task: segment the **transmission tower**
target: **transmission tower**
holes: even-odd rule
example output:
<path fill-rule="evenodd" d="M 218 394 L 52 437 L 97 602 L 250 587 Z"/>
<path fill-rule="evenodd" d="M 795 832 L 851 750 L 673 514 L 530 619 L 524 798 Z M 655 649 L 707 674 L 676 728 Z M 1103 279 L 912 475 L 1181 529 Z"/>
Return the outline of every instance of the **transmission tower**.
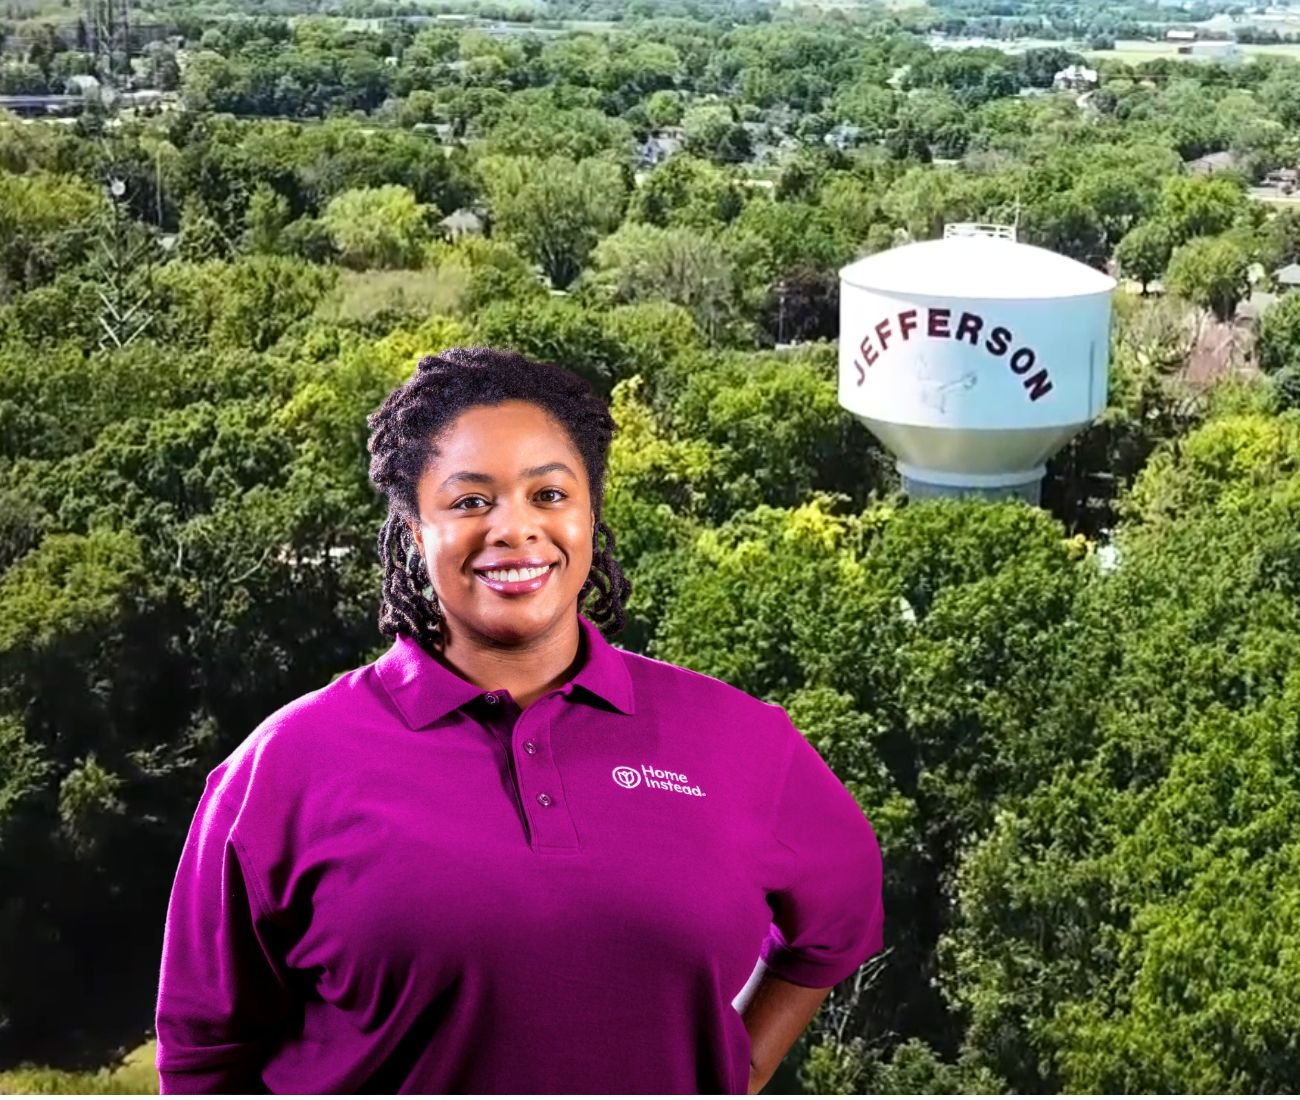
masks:
<path fill-rule="evenodd" d="M 109 208 L 97 242 L 94 266 L 97 276 L 97 293 L 103 306 L 98 317 L 102 331 L 98 345 L 102 350 L 126 347 L 140 335 L 153 319 L 150 311 L 152 254 L 156 251 L 158 241 L 152 236 L 133 233 L 128 207 L 126 182 L 114 177 L 108 187 Z"/>
<path fill-rule="evenodd" d="M 130 54 L 129 0 L 86 0 L 86 24 L 90 40 L 89 45 L 94 61 L 95 74 L 103 86 L 117 88 L 128 81 L 131 73 Z"/>

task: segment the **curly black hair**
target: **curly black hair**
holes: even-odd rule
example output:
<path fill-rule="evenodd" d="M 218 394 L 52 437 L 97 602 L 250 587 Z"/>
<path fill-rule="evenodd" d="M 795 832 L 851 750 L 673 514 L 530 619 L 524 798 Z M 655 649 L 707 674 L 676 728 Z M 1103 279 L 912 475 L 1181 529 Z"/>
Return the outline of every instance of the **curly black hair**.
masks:
<path fill-rule="evenodd" d="M 388 497 L 389 512 L 378 537 L 378 552 L 384 571 L 378 630 L 387 637 L 405 633 L 431 653 L 441 644 L 443 619 L 424 561 L 407 520 L 418 521 L 417 484 L 437 451 L 436 442 L 461 413 L 473 407 L 523 399 L 540 407 L 561 424 L 585 463 L 596 521 L 592 569 L 579 594 L 578 607 L 608 637 L 621 632 L 627 619 L 623 608 L 633 589 L 614 556 L 614 533 L 601 521 L 606 460 L 616 424 L 606 405 L 583 378 L 559 365 L 536 361 L 512 351 L 487 347 L 452 348 L 420 359 L 412 377 L 392 391 L 367 421 L 372 433 L 367 445 L 371 457 L 370 482 Z M 590 611 L 583 606 L 593 590 L 599 593 Z M 604 548 L 599 547 L 599 533 L 606 535 Z"/>

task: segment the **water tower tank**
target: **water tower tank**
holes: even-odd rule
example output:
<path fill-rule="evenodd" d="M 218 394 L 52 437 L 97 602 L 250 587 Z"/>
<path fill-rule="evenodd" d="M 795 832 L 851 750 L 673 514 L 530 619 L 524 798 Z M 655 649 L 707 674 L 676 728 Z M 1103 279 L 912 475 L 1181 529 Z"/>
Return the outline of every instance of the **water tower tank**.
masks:
<path fill-rule="evenodd" d="M 895 455 L 906 493 L 915 498 L 946 495 L 1017 496 L 1037 504 L 1048 458 L 1105 409 L 1107 394 L 1112 278 L 1084 264 L 1042 248 L 1018 242 L 1009 227 L 949 226 L 942 239 L 911 243 L 868 256 L 841 269 L 838 399 Z"/>

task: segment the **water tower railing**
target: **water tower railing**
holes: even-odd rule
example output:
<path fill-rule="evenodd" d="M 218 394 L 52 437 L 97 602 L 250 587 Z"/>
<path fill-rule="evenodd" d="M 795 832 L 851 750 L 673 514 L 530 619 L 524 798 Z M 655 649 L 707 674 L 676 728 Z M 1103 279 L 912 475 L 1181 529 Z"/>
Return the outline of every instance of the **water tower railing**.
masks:
<path fill-rule="evenodd" d="M 968 222 L 944 224 L 943 238 L 956 237 L 981 236 L 987 236 L 1017 241 L 1017 232 L 1015 226 L 990 223 Z"/>

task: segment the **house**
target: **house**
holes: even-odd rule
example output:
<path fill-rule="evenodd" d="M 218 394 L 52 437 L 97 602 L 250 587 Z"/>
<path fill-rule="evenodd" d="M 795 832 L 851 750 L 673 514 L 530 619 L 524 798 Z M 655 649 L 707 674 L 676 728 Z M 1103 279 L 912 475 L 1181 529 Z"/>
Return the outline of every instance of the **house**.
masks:
<path fill-rule="evenodd" d="M 1234 64 L 1241 61 L 1243 56 L 1236 42 L 1218 41 L 1211 42 L 1198 42 L 1188 45 L 1179 45 L 1178 54 L 1193 58 L 1225 64 Z"/>
<path fill-rule="evenodd" d="M 412 131 L 422 133 L 433 133 L 440 144 L 450 144 L 455 140 L 454 125 L 448 122 L 433 123 L 422 122 L 413 124 Z"/>
<path fill-rule="evenodd" d="M 1300 287 L 1300 263 L 1291 263 L 1274 272 L 1274 278 L 1278 285 L 1288 291 Z"/>
<path fill-rule="evenodd" d="M 1085 91 L 1095 87 L 1098 83 L 1098 75 L 1097 70 L 1081 65 L 1071 65 L 1061 70 L 1056 72 L 1053 79 L 1053 88 L 1057 90 L 1064 90 Z"/>
<path fill-rule="evenodd" d="M 471 209 L 462 208 L 440 220 L 439 224 L 445 228 L 449 237 L 454 240 L 469 235 L 482 235 L 484 226 L 483 219 Z"/>
<path fill-rule="evenodd" d="M 87 74 L 79 74 L 68 77 L 65 82 L 64 94 L 73 95 L 79 95 L 85 98 L 92 98 L 99 92 L 100 82 L 95 76 Z"/>
<path fill-rule="evenodd" d="M 1245 324 L 1250 324 L 1258 320 L 1260 316 L 1278 300 L 1279 295 L 1263 292 L 1254 292 L 1238 304 L 1234 317 L 1235 321 Z"/>
<path fill-rule="evenodd" d="M 1201 175 L 1211 175 L 1217 172 L 1234 170 L 1238 165 L 1238 158 L 1230 151 L 1224 150 L 1210 153 L 1185 162 L 1185 167 L 1189 173 Z"/>
<path fill-rule="evenodd" d="M 1166 42 L 1191 42 L 1195 41 L 1197 37 L 1197 33 L 1195 29 L 1171 29 L 1166 31 L 1165 38 Z"/>
<path fill-rule="evenodd" d="M 799 114 L 787 104 L 781 103 L 770 107 L 766 112 L 765 117 L 768 124 L 776 131 L 784 133 L 796 125 L 799 120 Z"/>
<path fill-rule="evenodd" d="M 842 152 L 860 143 L 862 132 L 862 127 L 846 123 L 841 123 L 825 134 L 823 139 L 824 143 Z"/>
<path fill-rule="evenodd" d="M 680 149 L 683 141 L 679 138 L 664 136 L 665 131 L 661 131 L 648 137 L 646 141 L 637 145 L 636 153 L 638 168 L 652 168 L 661 163 Z"/>

